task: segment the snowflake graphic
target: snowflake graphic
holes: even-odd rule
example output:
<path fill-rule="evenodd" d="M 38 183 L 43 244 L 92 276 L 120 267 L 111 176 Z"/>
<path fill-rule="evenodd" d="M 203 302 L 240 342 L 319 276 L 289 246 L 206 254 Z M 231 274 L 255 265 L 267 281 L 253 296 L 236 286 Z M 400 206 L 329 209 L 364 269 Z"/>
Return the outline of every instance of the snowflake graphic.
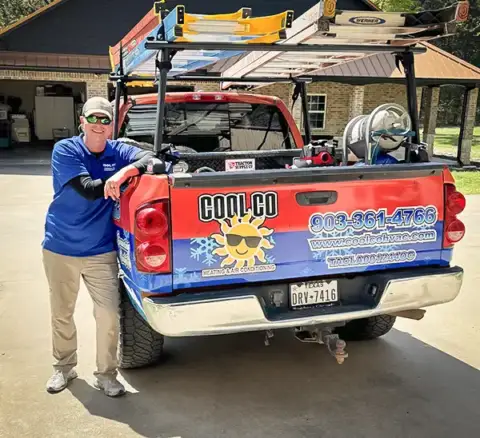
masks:
<path fill-rule="evenodd" d="M 179 276 L 178 277 L 178 279 L 182 280 L 185 279 L 186 275 L 184 274 L 187 272 L 187 268 L 176 268 L 175 271 L 175 275 Z"/>
<path fill-rule="evenodd" d="M 211 253 L 207 253 L 206 255 L 205 253 L 205 259 L 204 257 L 203 263 L 210 267 L 210 266 L 214 265 L 217 261 L 217 260 Z"/>
<path fill-rule="evenodd" d="M 265 258 L 268 264 L 274 264 L 275 262 L 275 258 L 273 256 L 267 255 L 266 254 L 266 258 Z"/>
<path fill-rule="evenodd" d="M 174 272 L 175 277 L 175 281 L 176 283 L 180 283 L 185 286 L 187 287 L 191 286 L 193 281 L 199 278 L 199 275 L 195 272 L 187 272 L 187 268 L 176 268 Z"/>
<path fill-rule="evenodd" d="M 199 248 L 191 248 L 191 258 L 195 259 L 196 261 L 200 261 L 201 256 L 204 254 L 204 250 L 202 248 L 198 247 Z"/>
<path fill-rule="evenodd" d="M 396 251 L 400 249 L 400 246 L 396 245 L 382 245 L 380 246 L 376 246 L 374 247 L 374 251 L 379 253 Z"/>
<path fill-rule="evenodd" d="M 339 248 L 337 249 L 314 251 L 312 254 L 315 261 L 321 262 L 325 262 L 327 257 L 343 256 L 348 255 L 354 254 L 353 248 Z M 347 229 L 346 231 L 342 232 L 322 232 L 314 235 L 314 238 L 321 239 L 340 237 L 348 237 L 355 236 L 355 232 L 351 229 Z"/>
<path fill-rule="evenodd" d="M 315 251 L 314 253 L 313 251 L 313 256 L 314 260 L 318 261 L 319 262 L 325 262 L 326 258 L 326 251 Z"/>
<path fill-rule="evenodd" d="M 191 256 L 194 260 L 199 261 L 208 266 L 211 266 L 216 263 L 217 260 L 213 257 L 212 252 L 219 246 L 215 240 L 209 237 L 205 238 L 195 238 L 190 241 L 191 246 L 190 251 Z"/>
<path fill-rule="evenodd" d="M 301 272 L 301 274 L 307 276 L 314 273 L 314 271 L 309 267 L 304 268 Z"/>
<path fill-rule="evenodd" d="M 417 228 L 420 230 L 428 230 L 433 229 L 435 228 L 435 224 L 432 225 L 428 224 L 423 224 Z"/>
<path fill-rule="evenodd" d="M 209 237 L 205 238 L 197 238 L 191 239 L 191 243 L 195 243 L 196 244 L 201 248 L 208 252 L 209 251 L 213 251 L 216 247 L 217 249 L 218 245 L 215 240 Z"/>

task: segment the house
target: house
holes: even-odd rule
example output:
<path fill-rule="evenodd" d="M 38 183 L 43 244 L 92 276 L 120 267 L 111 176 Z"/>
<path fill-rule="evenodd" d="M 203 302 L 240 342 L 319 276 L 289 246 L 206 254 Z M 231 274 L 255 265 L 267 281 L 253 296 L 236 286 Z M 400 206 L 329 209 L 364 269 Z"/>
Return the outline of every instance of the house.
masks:
<path fill-rule="evenodd" d="M 51 140 L 57 135 L 65 134 L 64 127 L 70 135 L 76 132 L 81 105 L 89 96 L 100 95 L 113 99 L 114 91 L 108 76 L 111 70 L 108 54 L 109 47 L 115 45 L 153 7 L 153 0 L 137 0 L 133 2 L 106 0 L 54 0 L 53 2 L 12 25 L 0 30 L 0 102 L 9 102 L 15 112 L 24 112 L 30 122 L 32 137 L 42 140 Z M 407 106 L 403 74 L 396 68 L 393 56 L 382 54 L 369 56 L 341 65 L 325 69 L 319 73 L 320 81 L 308 85 L 308 89 L 313 135 L 336 136 L 341 135 L 349 119 L 356 115 L 369 112 L 382 103 L 393 102 Z M 425 118 L 425 138 L 432 142 L 434 137 L 440 85 L 454 83 L 466 86 L 463 146 L 462 163 L 469 163 L 468 135 L 473 124 L 480 80 L 479 69 L 427 43 L 427 53 L 416 57 L 416 73 L 418 80 L 417 96 L 424 96 Z M 187 0 L 181 2 L 188 11 L 208 14 L 230 12 L 244 6 L 252 7 L 255 15 L 274 14 L 291 8 L 291 2 L 284 0 L 231 0 L 227 2 L 216 0 L 205 1 L 200 9 L 197 2 Z M 288 106 L 292 105 L 292 85 L 277 84 L 256 89 L 255 92 L 280 96 Z M 337 0 L 337 9 L 373 11 L 376 7 L 368 0 Z M 170 90 L 218 89 L 218 83 L 203 83 L 171 82 Z M 315 5 L 319 0 L 296 0 L 294 10 L 297 17 Z M 298 103 L 292 108 L 297 121 L 301 127 L 301 112 Z M 212 68 L 218 72 L 232 67 L 231 63 L 220 63 Z M 130 93 L 143 93 L 146 89 L 132 88 Z M 166 1 L 167 8 L 178 3 Z"/>
<path fill-rule="evenodd" d="M 0 105 L 7 102 L 15 113 L 26 114 L 31 133 L 26 139 L 52 140 L 57 135 L 70 135 L 76 132 L 82 104 L 90 96 L 98 95 L 113 99 L 113 88 L 107 77 L 111 70 L 108 48 L 114 45 L 153 7 L 154 0 L 117 1 L 111 0 L 55 0 L 34 13 L 0 30 Z M 188 0 L 181 2 L 190 11 L 210 14 L 230 12 L 246 5 L 243 0 L 209 0 L 198 7 L 198 2 Z M 249 0 L 248 4 L 257 15 L 264 15 L 278 13 L 291 7 L 289 0 Z M 342 0 L 338 3 L 342 8 L 368 10 L 373 6 L 368 0 Z M 317 0 L 296 0 L 295 13 L 301 14 L 315 4 Z M 173 90 L 191 90 L 193 85 L 183 84 L 169 88 Z M 167 7 L 178 3 L 167 1 Z M 138 92 L 146 90 L 134 89 L 130 92 Z"/>

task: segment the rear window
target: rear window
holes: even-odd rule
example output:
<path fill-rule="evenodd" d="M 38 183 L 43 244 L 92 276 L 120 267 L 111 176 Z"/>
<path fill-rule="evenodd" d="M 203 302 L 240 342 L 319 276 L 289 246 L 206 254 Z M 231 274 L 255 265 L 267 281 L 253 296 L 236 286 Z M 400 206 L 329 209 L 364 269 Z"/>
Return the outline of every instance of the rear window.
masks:
<path fill-rule="evenodd" d="M 290 149 L 295 147 L 292 136 L 285 119 L 277 107 L 273 105 L 240 103 L 216 103 L 195 102 L 191 103 L 170 103 L 166 105 L 166 114 L 164 134 L 164 142 L 191 148 L 198 152 L 270 150 L 275 149 Z M 129 111 L 122 135 L 136 140 L 150 143 L 154 143 L 155 129 L 156 105 L 137 105 Z"/>

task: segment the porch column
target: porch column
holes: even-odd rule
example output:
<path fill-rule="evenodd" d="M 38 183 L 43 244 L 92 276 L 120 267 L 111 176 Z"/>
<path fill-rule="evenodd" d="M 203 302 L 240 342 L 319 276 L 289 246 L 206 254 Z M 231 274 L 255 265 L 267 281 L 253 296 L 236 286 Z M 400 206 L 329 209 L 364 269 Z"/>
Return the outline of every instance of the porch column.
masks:
<path fill-rule="evenodd" d="M 351 92 L 350 96 L 349 111 L 349 120 L 352 120 L 353 118 L 363 114 L 364 101 L 364 97 L 365 87 L 363 86 L 353 86 Z"/>
<path fill-rule="evenodd" d="M 433 157 L 435 136 L 435 131 L 437 123 L 438 108 L 439 102 L 440 91 L 440 87 L 437 86 L 433 87 L 427 87 L 425 90 L 425 102 L 424 121 L 423 142 L 427 143 L 428 147 L 428 154 L 431 159 Z"/>
<path fill-rule="evenodd" d="M 478 88 L 470 88 L 465 91 L 462 114 L 462 119 L 458 147 L 458 153 L 457 158 L 461 165 L 470 165 L 471 156 L 471 152 L 475 122 L 476 110 L 478 98 L 479 90 Z"/>
<path fill-rule="evenodd" d="M 423 87 L 417 87 L 417 108 L 419 115 L 420 113 L 422 100 L 423 92 Z"/>

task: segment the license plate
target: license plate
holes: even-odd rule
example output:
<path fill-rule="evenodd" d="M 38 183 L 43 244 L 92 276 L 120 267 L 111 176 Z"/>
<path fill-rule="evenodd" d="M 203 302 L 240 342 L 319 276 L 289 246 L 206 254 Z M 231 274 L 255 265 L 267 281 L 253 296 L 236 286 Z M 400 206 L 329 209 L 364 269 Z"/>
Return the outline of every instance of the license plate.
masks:
<path fill-rule="evenodd" d="M 331 303 L 337 302 L 339 298 L 338 295 L 337 281 L 335 280 L 325 281 L 320 280 L 316 281 L 312 281 L 293 284 L 290 285 L 290 302 L 292 307 L 297 307 Z"/>

